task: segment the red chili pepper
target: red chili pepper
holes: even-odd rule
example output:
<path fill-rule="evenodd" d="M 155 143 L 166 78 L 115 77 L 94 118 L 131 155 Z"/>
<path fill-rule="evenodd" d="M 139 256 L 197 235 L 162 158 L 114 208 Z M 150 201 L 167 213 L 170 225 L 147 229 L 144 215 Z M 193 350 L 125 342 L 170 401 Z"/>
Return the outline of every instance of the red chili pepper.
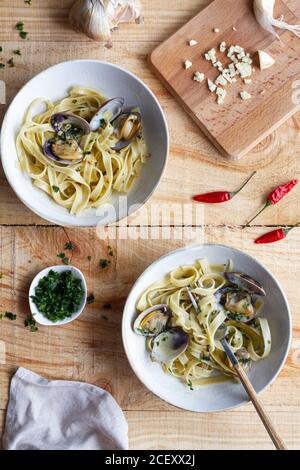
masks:
<path fill-rule="evenodd" d="M 278 187 L 271 192 L 267 197 L 267 199 L 266 203 L 262 209 L 246 224 L 246 227 L 250 225 L 250 223 L 268 207 L 276 204 L 285 196 L 297 185 L 298 181 L 299 180 L 293 180 L 283 185 L 278 186 Z"/>
<path fill-rule="evenodd" d="M 252 173 L 238 190 L 233 192 L 225 191 L 217 191 L 203 194 L 192 197 L 195 201 L 205 203 L 220 203 L 229 201 L 231 199 L 243 189 L 250 180 L 256 173 L 256 171 Z"/>
<path fill-rule="evenodd" d="M 289 228 L 280 228 L 267 233 L 261 236 L 255 240 L 256 245 L 257 244 L 264 244 L 273 243 L 281 240 L 285 238 L 291 230 L 298 226 L 299 226 L 300 222 L 299 223 Z"/>

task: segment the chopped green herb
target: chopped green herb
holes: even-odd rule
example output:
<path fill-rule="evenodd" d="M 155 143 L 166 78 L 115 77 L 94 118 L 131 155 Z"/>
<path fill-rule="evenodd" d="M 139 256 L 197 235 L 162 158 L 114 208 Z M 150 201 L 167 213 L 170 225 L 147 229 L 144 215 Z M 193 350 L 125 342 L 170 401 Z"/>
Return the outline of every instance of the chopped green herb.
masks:
<path fill-rule="evenodd" d="M 99 264 L 102 269 L 104 269 L 108 267 L 111 262 L 109 260 L 105 259 L 100 259 Z"/>
<path fill-rule="evenodd" d="M 14 59 L 12 56 L 7 62 L 7 63 L 9 66 L 10 67 L 15 67 L 15 64 Z"/>
<path fill-rule="evenodd" d="M 188 379 L 187 384 L 188 386 L 191 391 L 193 391 L 194 390 L 193 385 L 190 379 L 189 381 Z"/>
<path fill-rule="evenodd" d="M 108 317 L 104 315 L 102 315 L 102 318 L 107 321 L 108 319 Z"/>
<path fill-rule="evenodd" d="M 0 274 L 0 279 L 4 278 L 3 277 L 3 274 L 1 272 Z"/>
<path fill-rule="evenodd" d="M 24 0 L 24 3 L 30 5 L 31 5 L 31 1 L 33 0 Z"/>
<path fill-rule="evenodd" d="M 111 303 L 107 303 L 103 305 L 103 308 L 107 309 L 111 309 L 112 308 L 112 304 Z"/>
<path fill-rule="evenodd" d="M 91 151 L 84 151 L 83 153 L 84 155 L 88 155 L 91 154 Z"/>
<path fill-rule="evenodd" d="M 88 304 L 92 304 L 95 300 L 95 298 L 94 294 L 90 294 L 87 298 L 87 302 Z"/>
<path fill-rule="evenodd" d="M 20 31 L 23 31 L 24 27 L 24 23 L 22 22 L 18 22 L 15 26 L 16 29 Z"/>
<path fill-rule="evenodd" d="M 114 256 L 113 250 L 110 245 L 109 247 L 108 245 L 108 252 L 109 256 Z"/>
<path fill-rule="evenodd" d="M 31 296 L 32 300 L 36 305 L 40 313 L 53 322 L 57 322 L 73 315 L 78 309 L 82 301 L 84 293 L 81 280 L 74 277 L 71 271 L 57 272 L 50 270 L 47 276 L 44 276 L 39 282 L 35 290 L 35 295 Z"/>
<path fill-rule="evenodd" d="M 92 258 L 91 255 L 88 255 L 87 257 L 88 261 L 91 261 Z"/>
<path fill-rule="evenodd" d="M 0 69 L 2 69 L 6 66 L 5 65 L 4 63 L 0 63 Z"/>
<path fill-rule="evenodd" d="M 52 189 L 56 194 L 59 190 L 59 187 L 58 186 L 52 185 Z"/>
<path fill-rule="evenodd" d="M 65 253 L 61 252 L 62 253 L 57 254 L 57 258 L 58 257 L 62 259 L 65 258 Z"/>
<path fill-rule="evenodd" d="M 1 45 L 0 48 L 0 52 L 3 52 L 3 49 Z"/>
<path fill-rule="evenodd" d="M 74 246 L 73 243 L 70 241 L 68 241 L 64 246 L 64 248 L 67 250 L 71 250 L 71 252 L 74 248 Z"/>
<path fill-rule="evenodd" d="M 30 326 L 30 330 L 31 332 L 35 332 L 38 331 L 38 327 L 36 326 L 36 322 L 32 314 L 24 321 L 25 328 L 26 327 Z"/>
<path fill-rule="evenodd" d="M 0 320 L 2 320 L 3 316 L 3 314 L 0 314 Z"/>
<path fill-rule="evenodd" d="M 158 342 L 157 340 L 156 345 L 159 346 L 159 341 Z"/>
<path fill-rule="evenodd" d="M 28 34 L 28 32 L 22 31 L 21 32 L 20 30 L 19 35 L 21 38 L 22 39 L 26 39 Z"/>
<path fill-rule="evenodd" d="M 4 317 L 9 319 L 10 320 L 16 320 L 17 316 L 17 315 L 11 312 L 6 311 L 4 314 Z"/>
<path fill-rule="evenodd" d="M 63 264 L 68 265 L 69 265 L 70 261 L 71 260 L 67 257 L 64 257 L 62 260 Z"/>
<path fill-rule="evenodd" d="M 14 50 L 13 49 L 13 54 L 20 56 L 22 55 L 20 50 L 18 49 Z"/>

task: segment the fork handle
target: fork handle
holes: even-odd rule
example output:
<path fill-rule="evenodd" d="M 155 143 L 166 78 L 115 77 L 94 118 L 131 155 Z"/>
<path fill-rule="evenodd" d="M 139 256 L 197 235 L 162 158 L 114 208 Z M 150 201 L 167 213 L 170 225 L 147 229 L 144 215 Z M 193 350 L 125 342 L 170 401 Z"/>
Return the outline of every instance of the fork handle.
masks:
<path fill-rule="evenodd" d="M 283 441 L 277 433 L 269 416 L 268 415 L 259 399 L 257 394 L 244 370 L 239 363 L 233 365 L 240 379 L 242 384 L 247 392 L 258 414 L 267 431 L 277 450 L 287 450 L 287 449 Z"/>

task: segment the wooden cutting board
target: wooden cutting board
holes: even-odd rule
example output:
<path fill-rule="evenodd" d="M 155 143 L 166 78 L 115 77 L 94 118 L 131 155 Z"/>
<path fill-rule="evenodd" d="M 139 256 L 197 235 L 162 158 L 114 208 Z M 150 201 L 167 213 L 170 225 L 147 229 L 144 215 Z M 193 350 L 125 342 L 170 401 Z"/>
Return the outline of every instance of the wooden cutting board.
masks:
<path fill-rule="evenodd" d="M 281 38 L 281 42 L 259 26 L 253 14 L 253 0 L 215 0 L 207 7 L 152 52 L 148 59 L 151 67 L 200 128 L 224 156 L 235 159 L 242 157 L 264 138 L 273 131 L 300 108 L 300 76 L 300 39 L 289 31 L 277 30 Z M 254 65 L 256 70 L 252 77 L 252 83 L 246 86 L 239 77 L 237 82 L 226 86 L 227 95 L 223 105 L 216 104 L 216 94 L 209 92 L 206 80 L 200 84 L 192 79 L 195 71 L 204 72 L 206 79 L 215 80 L 220 73 L 202 55 L 213 47 L 217 50 L 217 57 L 225 64 L 229 63 L 229 59 L 219 51 L 219 45 L 223 40 L 228 45 L 239 45 L 246 49 L 252 56 L 261 48 L 272 55 L 276 61 L 275 66 L 263 71 Z M 300 7 L 298 12 L 292 12 L 283 0 L 278 0 L 276 4 L 275 17 L 284 16 L 285 21 L 295 24 L 300 24 Z M 248 91 L 252 96 L 252 100 L 242 101 L 238 92 L 243 90 Z M 185 71 L 183 64 L 186 59 L 192 61 L 193 66 Z M 198 45 L 192 47 L 187 44 L 190 39 L 198 40 Z M 216 27 L 220 32 L 213 32 Z"/>

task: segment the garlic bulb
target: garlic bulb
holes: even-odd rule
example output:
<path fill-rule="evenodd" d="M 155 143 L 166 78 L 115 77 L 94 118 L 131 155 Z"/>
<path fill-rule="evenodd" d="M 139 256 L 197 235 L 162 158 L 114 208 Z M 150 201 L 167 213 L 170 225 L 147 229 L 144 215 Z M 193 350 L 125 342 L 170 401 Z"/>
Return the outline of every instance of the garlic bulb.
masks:
<path fill-rule="evenodd" d="M 279 35 L 275 32 L 274 26 L 281 29 L 286 29 L 294 33 L 298 37 L 300 38 L 300 25 L 292 25 L 285 22 L 281 19 L 274 19 L 274 12 L 275 0 L 254 0 L 254 11 L 256 18 L 258 22 L 264 29 L 277 37 L 277 39 L 280 39 Z"/>
<path fill-rule="evenodd" d="M 69 17 L 69 22 L 74 29 L 85 34 L 92 39 L 106 42 L 106 45 L 111 46 L 111 30 L 115 29 L 119 23 L 136 21 L 134 22 L 142 22 L 142 17 L 140 0 L 76 0 L 71 9 Z"/>

